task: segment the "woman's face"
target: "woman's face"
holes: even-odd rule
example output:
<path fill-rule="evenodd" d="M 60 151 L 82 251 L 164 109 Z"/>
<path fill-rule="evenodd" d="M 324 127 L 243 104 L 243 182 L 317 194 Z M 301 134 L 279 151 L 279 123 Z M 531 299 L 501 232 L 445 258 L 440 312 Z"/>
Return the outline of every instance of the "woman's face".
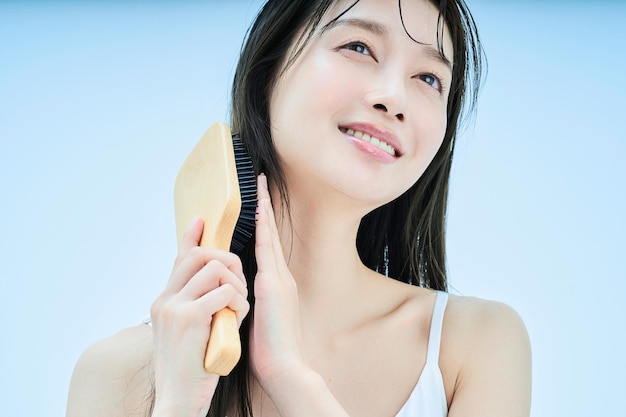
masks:
<path fill-rule="evenodd" d="M 325 30 L 321 29 L 350 5 L 353 1 L 339 1 L 333 6 L 300 56 L 278 79 L 270 100 L 271 133 L 284 170 L 290 195 L 304 189 L 309 193 L 323 189 L 322 199 L 331 191 L 378 206 L 393 200 L 413 185 L 431 161 L 442 143 L 446 128 L 446 111 L 451 79 L 451 63 L 441 59 L 438 49 L 437 33 L 438 9 L 427 0 L 402 0 L 402 18 L 408 32 L 418 43 L 410 38 L 403 27 L 397 0 L 362 0 Z M 452 42 L 446 28 L 442 39 L 445 56 L 452 57 Z"/>

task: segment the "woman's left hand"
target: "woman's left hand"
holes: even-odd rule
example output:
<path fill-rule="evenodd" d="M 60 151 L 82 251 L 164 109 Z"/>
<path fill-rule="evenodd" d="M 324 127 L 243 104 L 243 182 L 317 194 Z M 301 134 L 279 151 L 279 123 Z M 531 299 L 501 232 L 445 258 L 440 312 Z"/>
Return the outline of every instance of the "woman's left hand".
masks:
<path fill-rule="evenodd" d="M 297 286 L 284 258 L 268 190 L 266 176 L 260 175 L 258 182 L 258 195 L 259 203 L 256 230 L 256 258 L 258 270 L 254 285 L 256 301 L 252 318 L 250 340 L 250 359 L 253 373 L 281 415 L 347 417 L 347 414 L 331 392 L 322 377 L 306 364 L 300 346 L 300 315 Z"/>
<path fill-rule="evenodd" d="M 268 393 L 276 386 L 284 383 L 288 374 L 305 365 L 299 343 L 300 329 L 298 296 L 296 283 L 285 261 L 270 199 L 266 177 L 262 174 L 258 179 L 258 208 L 255 251 L 258 270 L 254 284 L 255 304 L 250 337 L 250 356 L 253 373 Z"/>

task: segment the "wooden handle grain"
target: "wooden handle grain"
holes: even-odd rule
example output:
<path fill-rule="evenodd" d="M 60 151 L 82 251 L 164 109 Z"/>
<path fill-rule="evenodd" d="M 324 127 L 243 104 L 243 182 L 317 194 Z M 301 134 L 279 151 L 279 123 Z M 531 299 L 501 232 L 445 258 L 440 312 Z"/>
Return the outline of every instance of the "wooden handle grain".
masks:
<path fill-rule="evenodd" d="M 229 251 L 233 233 L 241 210 L 241 199 L 231 134 L 229 128 L 222 123 L 215 123 L 206 132 L 189 155 L 178 173 L 174 190 L 174 196 L 178 241 L 180 245 L 186 227 L 194 216 L 198 214 L 204 219 L 204 230 L 199 246 Z M 207 372 L 223 376 L 228 375 L 237 363 L 241 354 L 241 345 L 235 311 L 225 308 L 212 316 L 210 337 L 207 348 L 204 365 Z"/>
<path fill-rule="evenodd" d="M 237 363 L 241 354 L 241 344 L 238 331 L 237 330 L 238 326 L 235 312 L 229 308 L 225 308 L 214 314 L 211 324 L 211 332 L 204 363 L 205 368 L 208 372 L 223 376 L 228 375 Z"/>

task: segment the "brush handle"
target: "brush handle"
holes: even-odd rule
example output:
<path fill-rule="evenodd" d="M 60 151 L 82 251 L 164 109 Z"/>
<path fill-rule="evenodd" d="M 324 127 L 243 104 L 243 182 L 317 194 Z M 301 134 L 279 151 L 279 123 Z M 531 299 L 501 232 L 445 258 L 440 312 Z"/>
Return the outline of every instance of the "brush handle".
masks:
<path fill-rule="evenodd" d="M 204 366 L 207 372 L 223 376 L 228 375 L 237 363 L 241 354 L 241 347 L 236 316 L 235 312 L 229 308 L 224 308 L 213 315 L 211 325 L 211 330 L 210 337 L 205 358 Z"/>
<path fill-rule="evenodd" d="M 198 214 L 204 219 L 204 230 L 199 246 L 224 250 L 229 250 L 236 225 L 240 214 L 242 203 L 231 132 L 224 123 L 215 123 L 206 132 L 186 159 L 177 176 L 174 193 L 178 241 L 180 246 L 184 232 L 194 215 Z M 241 354 L 241 347 L 236 314 L 231 310 L 226 308 L 216 313 L 212 318 L 210 335 L 204 365 L 207 372 L 223 376 L 228 375 L 237 363 Z"/>

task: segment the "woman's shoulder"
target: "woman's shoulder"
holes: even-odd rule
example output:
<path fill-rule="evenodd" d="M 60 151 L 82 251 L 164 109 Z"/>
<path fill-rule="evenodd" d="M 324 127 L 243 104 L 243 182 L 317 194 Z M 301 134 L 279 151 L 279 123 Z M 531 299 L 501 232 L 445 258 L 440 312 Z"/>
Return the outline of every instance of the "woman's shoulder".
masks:
<path fill-rule="evenodd" d="M 110 337 L 97 342 L 85 350 L 78 360 L 73 373 L 68 398 L 67 417 L 92 415 L 123 416 L 147 416 L 149 408 L 149 401 L 152 388 L 152 358 L 153 352 L 151 327 L 144 324 L 125 329 Z"/>
<path fill-rule="evenodd" d="M 485 337 L 494 336 L 493 331 L 498 338 L 502 337 L 504 332 L 509 335 L 522 333 L 526 335 L 526 331 L 523 321 L 517 312 L 510 306 L 505 303 L 466 296 L 453 295 L 449 295 L 448 304 L 446 310 L 446 327 L 451 327 L 455 334 L 476 333 L 483 334 Z"/>
<path fill-rule="evenodd" d="M 529 343 L 527 331 L 522 319 L 514 309 L 505 303 L 466 296 L 450 295 L 447 306 L 443 323 L 442 344 L 461 359 L 467 359 L 468 355 L 477 355 L 503 348 L 509 349 L 514 348 L 522 349 L 529 348 Z"/>
<path fill-rule="evenodd" d="M 519 314 L 508 304 L 471 297 L 451 295 L 446 310 L 442 335 L 442 372 L 448 376 L 445 390 L 452 389 L 454 401 L 451 407 L 451 417 L 453 408 L 471 410 L 476 415 L 527 415 L 530 399 L 531 371 L 531 359 L 530 342 L 526 328 Z"/>

